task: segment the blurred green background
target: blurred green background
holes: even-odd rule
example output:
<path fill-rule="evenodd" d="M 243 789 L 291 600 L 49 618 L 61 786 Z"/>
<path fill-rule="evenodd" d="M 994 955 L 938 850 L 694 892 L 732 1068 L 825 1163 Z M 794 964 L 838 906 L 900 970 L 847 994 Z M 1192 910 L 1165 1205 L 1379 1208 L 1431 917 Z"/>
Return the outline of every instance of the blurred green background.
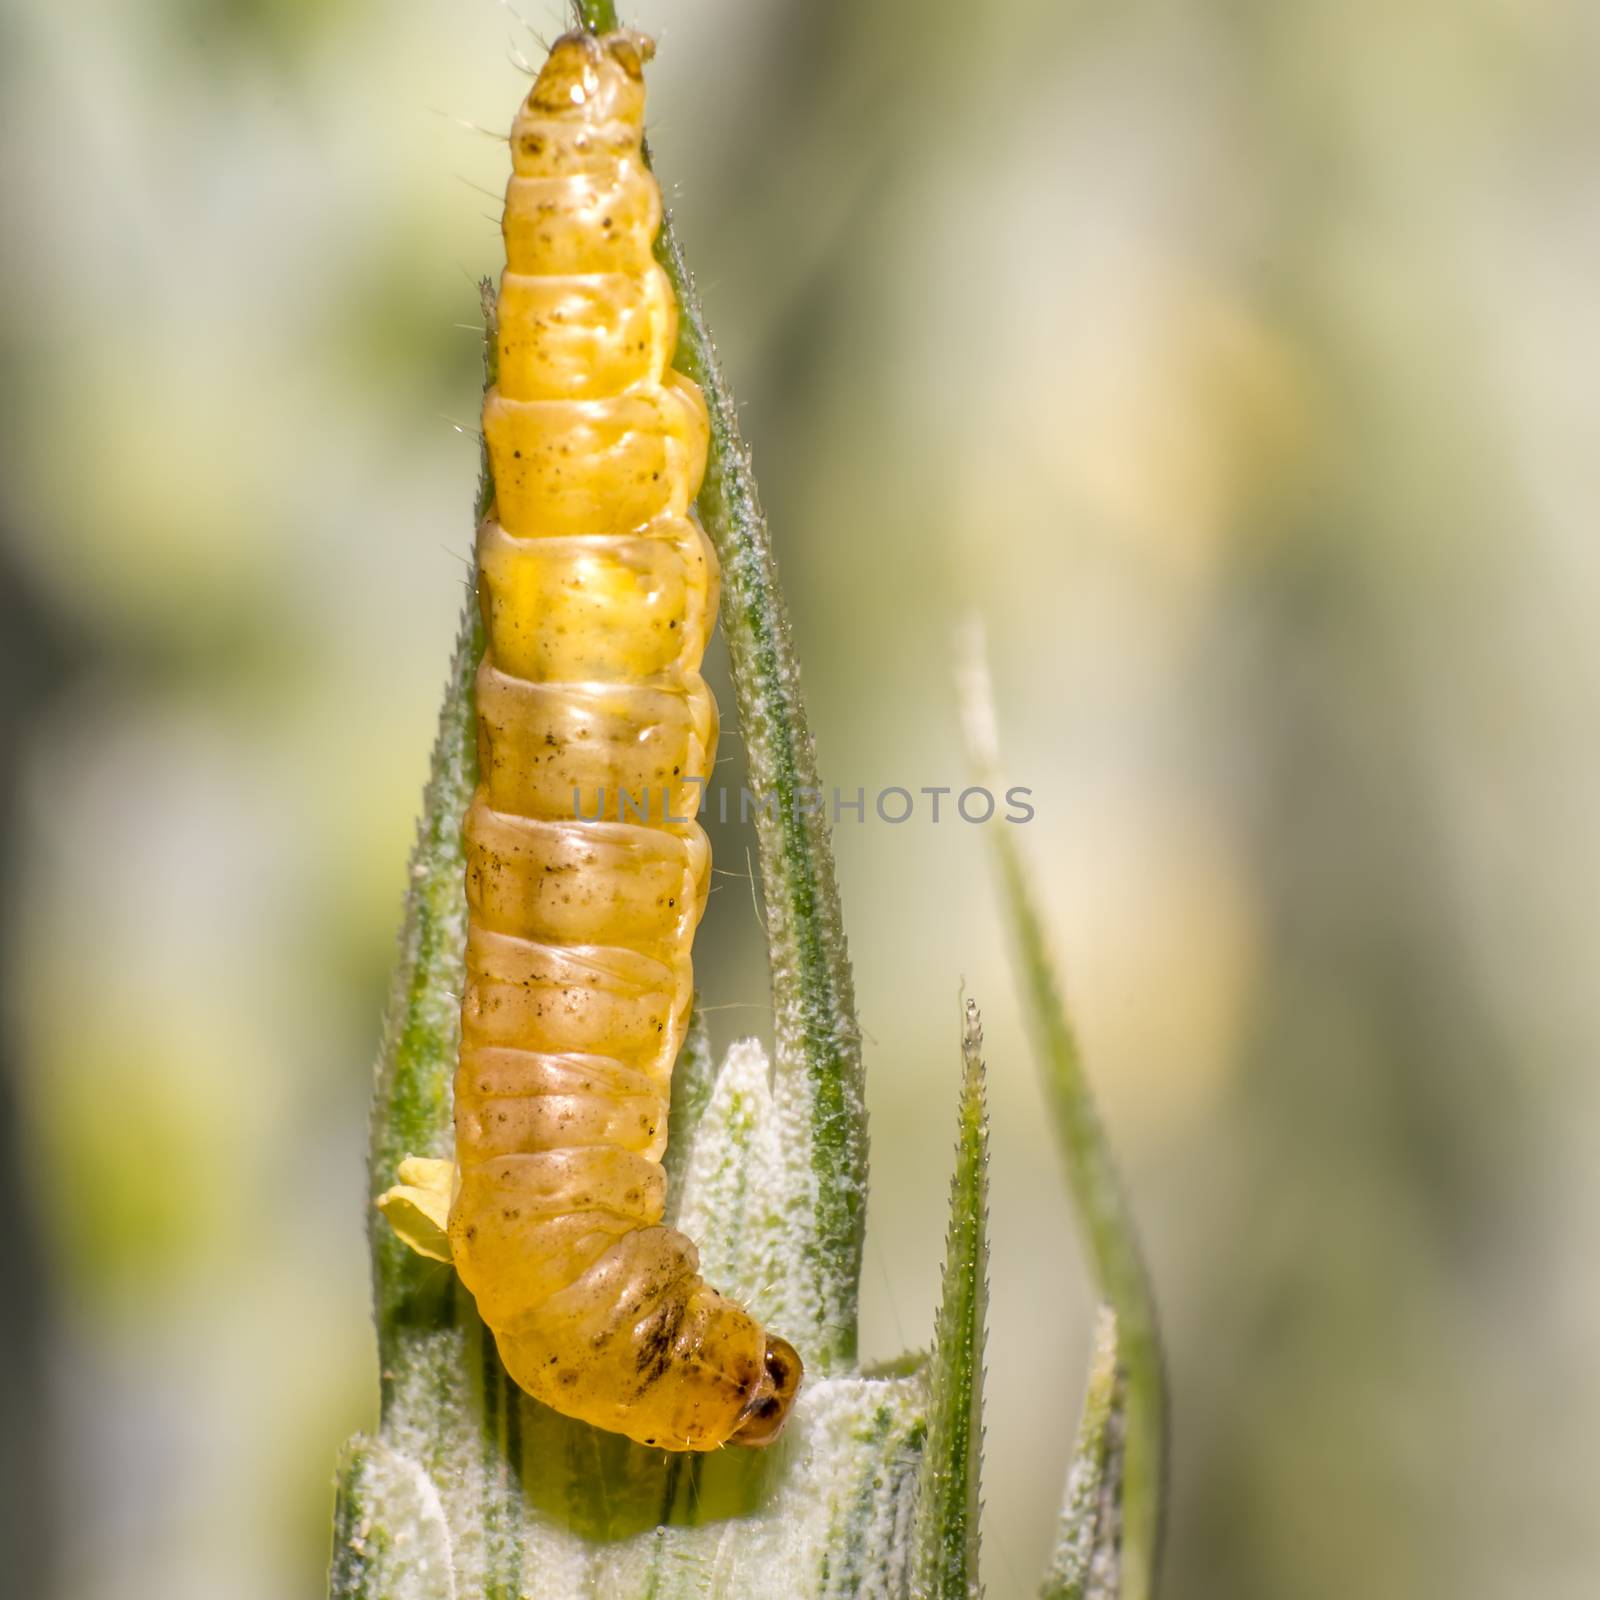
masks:
<path fill-rule="evenodd" d="M 1600 1289 L 1597 1285 L 1600 803 L 1600 392 L 1600 11 L 1555 0 L 1238 0 L 1226 5 L 1040 0 L 642 0 L 633 20 L 659 35 L 651 134 L 754 445 L 793 610 L 826 783 L 960 785 L 951 635 L 972 609 L 987 619 L 1010 767 L 1038 806 L 1024 836 L 1154 1265 L 1177 1387 L 1170 1599 L 1591 1597 L 1600 1583 Z M 45 1600 L 278 1600 L 320 1588 L 336 1448 L 375 1413 L 361 1173 L 367 1087 L 413 821 L 470 550 L 479 364 L 474 279 L 495 267 L 504 148 L 451 120 L 504 128 L 538 47 L 494 0 L 16 0 L 0 18 L 0 583 L 4 1014 L 0 1173 L 10 1274 L 0 1305 L 0 1530 L 12 1592 Z M 863 1342 L 874 1357 L 925 1341 L 936 1299 L 964 979 L 988 1018 L 995 1148 L 985 1564 L 995 1597 L 1027 1594 L 1049 1546 L 1092 1313 L 995 910 L 983 829 L 922 814 L 902 827 L 844 821 L 836 838 L 869 1051 L 875 1146 Z M 712 902 L 698 967 L 722 1039 L 768 1025 L 752 892 L 729 875 Z M 563 26 L 552 0 L 521 0 L 547 38 Z M 718 862 L 743 875 L 746 841 L 728 831 Z"/>

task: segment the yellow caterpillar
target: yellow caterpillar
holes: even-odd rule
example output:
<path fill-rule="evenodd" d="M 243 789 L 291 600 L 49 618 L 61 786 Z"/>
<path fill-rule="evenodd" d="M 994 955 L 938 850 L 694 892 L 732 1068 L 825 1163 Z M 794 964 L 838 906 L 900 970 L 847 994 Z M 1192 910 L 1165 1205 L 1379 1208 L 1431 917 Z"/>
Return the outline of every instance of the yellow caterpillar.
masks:
<path fill-rule="evenodd" d="M 482 412 L 496 499 L 478 534 L 477 579 L 487 644 L 476 684 L 480 782 L 465 822 L 469 924 L 455 1103 L 456 1163 L 408 1160 L 380 1206 L 412 1247 L 454 1263 L 519 1386 L 556 1410 L 650 1445 L 681 1451 L 770 1442 L 785 1421 L 802 1374 L 798 1354 L 701 1279 L 695 1245 L 663 1225 L 669 1083 L 692 1003 L 691 942 L 709 890 L 709 844 L 692 815 L 713 764 L 718 720 L 699 667 L 716 612 L 717 562 L 691 510 L 705 470 L 709 426 L 698 387 L 670 368 L 678 317 L 671 286 L 652 255 L 662 199 L 642 156 L 643 70 L 654 45 L 629 29 L 596 38 L 580 30 L 558 39 L 514 123 L 503 229 L 508 260 L 498 300 L 498 377 Z M 620 795 L 635 808 L 618 821 Z"/>

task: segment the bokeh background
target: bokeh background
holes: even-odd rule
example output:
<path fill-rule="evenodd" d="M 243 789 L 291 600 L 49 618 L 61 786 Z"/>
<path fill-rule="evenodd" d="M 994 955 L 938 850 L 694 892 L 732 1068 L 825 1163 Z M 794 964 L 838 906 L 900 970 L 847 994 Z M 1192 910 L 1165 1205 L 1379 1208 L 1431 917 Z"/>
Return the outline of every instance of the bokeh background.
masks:
<path fill-rule="evenodd" d="M 638 1 L 636 20 L 659 35 L 651 131 L 754 446 L 792 608 L 827 783 L 960 786 L 951 638 L 970 611 L 987 620 L 1010 768 L 1038 807 L 1023 836 L 1154 1265 L 1177 1390 L 1169 1600 L 1592 1596 L 1600 1582 L 1600 1142 L 1594 1061 L 1600 1040 L 1600 607 L 1600 11 L 1555 0 L 1149 0 Z M 461 124 L 504 127 L 538 46 L 494 0 L 13 0 L 0 18 L 0 824 L 4 824 L 0 1167 L 8 1281 L 0 1301 L 0 1587 L 30 1600 L 278 1600 L 320 1588 L 337 1445 L 376 1411 L 361 1178 L 366 1093 L 417 800 L 470 551 L 479 362 L 474 279 L 495 266 L 504 148 Z M 963 979 L 988 1017 L 995 1155 L 985 1563 L 993 1596 L 1029 1593 L 1050 1541 L 1092 1312 L 995 908 L 984 829 L 922 814 L 900 827 L 844 821 L 836 839 L 869 1050 L 875 1145 L 864 1342 L 875 1357 L 926 1341 L 936 1299 Z M 699 967 L 722 1039 L 769 1025 L 744 839 L 728 832 Z M 520 0 L 547 37 L 563 24 L 552 0 Z"/>

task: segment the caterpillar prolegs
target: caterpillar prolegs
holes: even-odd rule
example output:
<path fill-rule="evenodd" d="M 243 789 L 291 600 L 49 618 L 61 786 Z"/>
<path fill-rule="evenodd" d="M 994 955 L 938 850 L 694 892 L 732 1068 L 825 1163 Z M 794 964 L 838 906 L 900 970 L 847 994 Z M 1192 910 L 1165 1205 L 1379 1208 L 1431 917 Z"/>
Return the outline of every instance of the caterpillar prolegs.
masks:
<path fill-rule="evenodd" d="M 456 1163 L 408 1161 L 380 1204 L 410 1244 L 454 1263 L 519 1386 L 560 1412 L 672 1451 L 770 1442 L 784 1423 L 802 1375 L 798 1354 L 701 1279 L 695 1245 L 662 1223 L 669 1084 L 692 1004 L 691 943 L 709 891 L 709 842 L 692 817 L 717 744 L 716 708 L 698 670 L 716 612 L 717 562 L 691 510 L 705 470 L 709 424 L 697 386 L 671 369 L 678 315 L 670 283 L 652 255 L 662 198 L 642 154 L 644 36 L 625 29 L 596 38 L 580 30 L 558 39 L 515 121 L 503 227 L 507 260 L 498 303 L 498 373 L 482 416 L 496 498 L 477 538 L 477 582 L 487 644 L 476 682 L 480 782 L 465 821 L 468 933 L 455 1104 Z M 603 818 L 600 795 L 670 798 L 639 821 Z"/>

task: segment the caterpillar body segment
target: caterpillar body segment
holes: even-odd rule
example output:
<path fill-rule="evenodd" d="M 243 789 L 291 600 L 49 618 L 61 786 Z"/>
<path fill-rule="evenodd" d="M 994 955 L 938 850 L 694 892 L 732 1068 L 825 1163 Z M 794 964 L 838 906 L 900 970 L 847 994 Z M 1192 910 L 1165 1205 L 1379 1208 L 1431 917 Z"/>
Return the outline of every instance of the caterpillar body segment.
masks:
<path fill-rule="evenodd" d="M 710 845 L 693 817 L 716 756 L 717 712 L 699 669 L 718 603 L 716 559 L 691 510 L 705 470 L 709 428 L 698 388 L 671 368 L 678 319 L 671 288 L 652 254 L 662 200 L 642 155 L 643 65 L 654 48 L 638 33 L 559 38 L 514 123 L 504 225 L 507 259 L 498 305 L 498 373 L 482 415 L 496 498 L 478 535 L 477 577 L 487 645 L 476 682 L 480 783 L 464 823 L 469 931 L 455 1095 L 456 1164 L 409 1160 L 380 1206 L 413 1247 L 452 1259 L 518 1384 L 559 1411 L 648 1444 L 682 1451 L 770 1442 L 785 1421 L 802 1373 L 797 1354 L 701 1279 L 694 1244 L 662 1223 L 670 1078 L 692 1005 L 691 943 L 709 891 Z"/>

